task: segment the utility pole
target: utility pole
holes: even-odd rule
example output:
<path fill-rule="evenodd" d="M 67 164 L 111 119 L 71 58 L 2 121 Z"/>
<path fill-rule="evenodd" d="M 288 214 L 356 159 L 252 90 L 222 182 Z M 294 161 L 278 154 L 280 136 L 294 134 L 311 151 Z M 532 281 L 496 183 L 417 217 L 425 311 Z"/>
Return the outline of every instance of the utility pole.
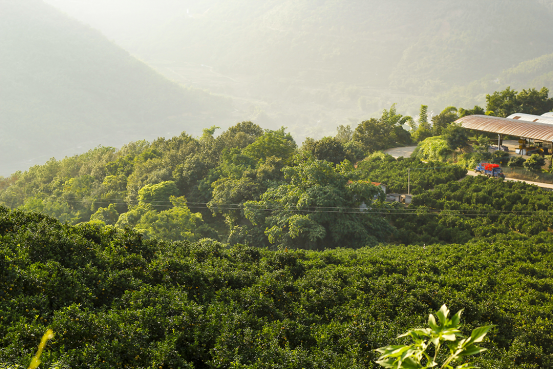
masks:
<path fill-rule="evenodd" d="M 410 195 L 410 169 L 412 168 L 408 168 L 408 195 Z"/>

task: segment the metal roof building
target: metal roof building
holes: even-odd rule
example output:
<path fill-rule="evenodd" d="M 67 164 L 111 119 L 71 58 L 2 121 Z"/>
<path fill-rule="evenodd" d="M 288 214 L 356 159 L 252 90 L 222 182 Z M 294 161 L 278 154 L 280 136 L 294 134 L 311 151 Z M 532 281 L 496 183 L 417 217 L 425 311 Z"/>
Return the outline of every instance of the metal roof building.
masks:
<path fill-rule="evenodd" d="M 553 116 L 543 116 L 545 115 L 539 116 L 521 113 L 516 113 L 506 117 L 509 119 L 519 120 L 538 123 L 551 124 L 553 125 Z"/>
<path fill-rule="evenodd" d="M 524 138 L 549 142 L 553 142 L 553 124 L 548 124 L 518 119 L 501 118 L 497 117 L 482 115 L 471 115 L 459 119 L 455 122 L 460 124 L 463 128 L 487 132 L 496 133 L 500 135 L 507 135 Z"/>

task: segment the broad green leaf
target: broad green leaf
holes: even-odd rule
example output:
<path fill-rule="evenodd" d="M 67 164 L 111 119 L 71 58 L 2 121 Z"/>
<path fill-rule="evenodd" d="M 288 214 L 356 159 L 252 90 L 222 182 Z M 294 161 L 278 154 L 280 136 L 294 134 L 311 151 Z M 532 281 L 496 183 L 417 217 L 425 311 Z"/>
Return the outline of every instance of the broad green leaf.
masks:
<path fill-rule="evenodd" d="M 422 328 L 417 328 L 419 329 L 414 329 L 407 332 L 403 334 L 398 336 L 398 338 L 410 336 L 415 342 L 421 342 L 425 339 L 429 337 L 432 331 L 430 329 L 426 328 L 420 329 Z"/>
<path fill-rule="evenodd" d="M 388 358 L 386 359 L 378 360 L 375 362 L 385 368 L 395 368 L 399 367 L 395 364 L 396 360 L 394 359 Z"/>
<path fill-rule="evenodd" d="M 400 347 L 388 355 L 392 357 L 400 357 L 404 354 L 403 353 L 411 349 L 411 346 L 403 346 L 401 347 Z"/>
<path fill-rule="evenodd" d="M 446 334 L 442 334 L 442 336 L 441 337 L 445 340 L 450 341 L 454 341 L 458 338 L 457 337 L 454 333 L 450 333 Z"/>
<path fill-rule="evenodd" d="M 446 324 L 447 318 L 449 314 L 449 310 L 448 310 L 446 305 L 444 304 L 436 314 L 438 317 L 440 321 L 440 325 L 443 326 Z"/>
<path fill-rule="evenodd" d="M 493 326 L 494 325 L 490 325 L 488 326 L 478 327 L 472 331 L 470 340 L 472 341 L 470 342 L 482 342 L 487 333 Z"/>
<path fill-rule="evenodd" d="M 405 347 L 405 345 L 390 345 L 376 349 L 376 351 L 381 352 L 385 352 L 389 351 L 391 352 L 397 350 L 398 348 Z"/>
<path fill-rule="evenodd" d="M 439 327 L 436 322 L 436 320 L 432 313 L 429 316 L 428 323 L 430 327 L 434 330 L 437 330 Z"/>
<path fill-rule="evenodd" d="M 459 357 L 469 356 L 481 353 L 482 352 L 488 350 L 485 348 L 477 347 L 477 346 L 470 344 L 472 345 L 467 346 L 462 352 L 457 355 Z"/>
<path fill-rule="evenodd" d="M 397 352 L 402 352 L 401 349 L 406 349 L 410 348 L 410 346 L 400 345 L 390 345 L 388 346 L 379 348 L 374 350 L 383 354 L 383 356 L 388 356 L 393 354 Z"/>
<path fill-rule="evenodd" d="M 406 358 L 403 362 L 402 360 L 402 364 L 401 368 L 410 369 L 420 369 L 424 367 L 419 363 L 411 358 Z"/>
<path fill-rule="evenodd" d="M 452 317 L 451 322 L 455 327 L 459 326 L 460 322 L 460 318 L 464 309 L 461 309 Z"/>

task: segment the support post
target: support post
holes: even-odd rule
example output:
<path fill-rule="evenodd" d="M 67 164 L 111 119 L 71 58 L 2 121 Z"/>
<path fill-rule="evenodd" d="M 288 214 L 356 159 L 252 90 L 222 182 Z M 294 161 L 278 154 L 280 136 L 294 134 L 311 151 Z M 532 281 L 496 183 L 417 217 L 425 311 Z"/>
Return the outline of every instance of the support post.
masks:
<path fill-rule="evenodd" d="M 408 195 L 410 195 L 410 168 L 408 168 Z"/>

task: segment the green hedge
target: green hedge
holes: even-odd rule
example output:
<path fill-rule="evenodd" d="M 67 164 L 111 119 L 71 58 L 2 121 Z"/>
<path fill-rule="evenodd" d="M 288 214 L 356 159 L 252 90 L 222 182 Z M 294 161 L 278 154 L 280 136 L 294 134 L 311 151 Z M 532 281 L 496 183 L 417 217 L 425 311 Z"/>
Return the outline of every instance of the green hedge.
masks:
<path fill-rule="evenodd" d="M 207 239 L 194 243 L 171 243 L 143 240 L 136 232 L 86 224 L 75 226 L 64 225 L 48 217 L 0 208 L 0 362 L 28 364 L 46 328 L 52 328 L 57 335 L 43 354 L 43 367 L 94 368 L 375 368 L 375 349 L 398 341 L 395 336 L 410 328 L 423 325 L 427 315 L 446 303 L 452 310 L 465 309 L 465 334 L 475 326 L 497 324 L 484 344 L 489 350 L 476 360 L 482 368 L 549 367 L 553 359 L 552 241 L 515 235 L 487 242 L 419 247 L 382 246 L 357 250 L 340 249 L 318 252 L 281 250 L 276 252 L 239 246 L 231 248 Z"/>

